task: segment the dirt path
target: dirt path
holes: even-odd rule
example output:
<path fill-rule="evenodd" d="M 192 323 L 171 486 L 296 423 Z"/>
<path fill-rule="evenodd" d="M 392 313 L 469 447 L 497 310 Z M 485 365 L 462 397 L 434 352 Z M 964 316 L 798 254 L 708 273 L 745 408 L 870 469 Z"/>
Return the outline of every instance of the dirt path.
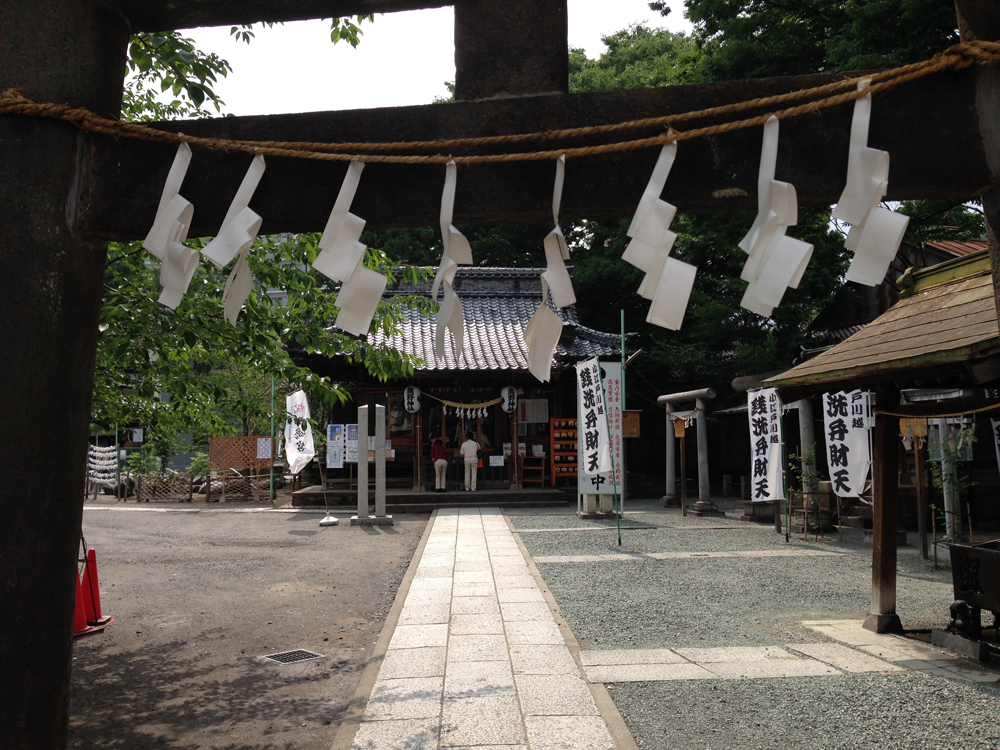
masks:
<path fill-rule="evenodd" d="M 353 694 L 403 574 L 427 522 L 427 515 L 399 516 L 395 527 L 378 529 L 345 526 L 319 528 L 316 513 L 150 512 L 134 508 L 84 511 L 84 534 L 98 553 L 103 610 L 118 619 L 104 634 L 77 642 L 74 650 L 70 748 L 287 748 L 327 750 L 347 704 Z M 326 658 L 283 666 L 260 659 L 261 655 L 299 648 L 324 654 Z"/>

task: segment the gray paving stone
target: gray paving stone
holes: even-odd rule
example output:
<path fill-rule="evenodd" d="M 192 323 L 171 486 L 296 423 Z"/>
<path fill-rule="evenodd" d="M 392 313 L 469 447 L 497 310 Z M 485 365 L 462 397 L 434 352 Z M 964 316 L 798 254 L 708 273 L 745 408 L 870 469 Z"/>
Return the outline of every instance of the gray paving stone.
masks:
<path fill-rule="evenodd" d="M 543 715 L 560 715 L 575 716 L 598 715 L 596 704 L 586 683 L 576 674 L 543 675 L 529 674 L 518 674 L 515 679 L 522 712 L 524 716 Z"/>
<path fill-rule="evenodd" d="M 377 680 L 372 691 L 364 716 L 364 721 L 380 721 L 406 719 L 437 718 L 440 714 L 443 697 L 443 677 Z"/>
<path fill-rule="evenodd" d="M 462 614 L 479 614 L 500 613 L 500 606 L 498 600 L 494 597 L 453 597 L 451 604 L 451 610 L 453 615 Z"/>
<path fill-rule="evenodd" d="M 496 591 L 492 581 L 484 583 L 466 583 L 455 581 L 453 592 L 453 596 L 458 597 L 492 597 L 496 595 Z"/>
<path fill-rule="evenodd" d="M 524 718 L 531 750 L 615 750 L 615 745 L 603 720 L 598 716 L 533 716 Z"/>
<path fill-rule="evenodd" d="M 614 665 L 584 666 L 584 670 L 590 682 L 599 683 L 647 682 L 692 680 L 701 679 L 718 679 L 716 675 L 701 666 L 687 662 L 674 664 Z"/>
<path fill-rule="evenodd" d="M 536 602 L 520 603 L 501 603 L 501 611 L 505 622 L 528 621 L 542 621 L 544 622 L 553 620 L 553 616 L 548 606 L 544 601 L 540 603 Z"/>
<path fill-rule="evenodd" d="M 451 578 L 453 571 L 453 566 L 438 565 L 432 566 L 421 566 L 418 567 L 414 577 L 414 581 L 429 578 Z"/>
<path fill-rule="evenodd" d="M 678 654 L 688 660 L 696 663 L 733 662 L 756 662 L 772 660 L 792 660 L 798 658 L 779 647 L 768 646 L 764 647 L 730 647 L 708 648 L 679 648 L 673 650 Z"/>
<path fill-rule="evenodd" d="M 515 695 L 464 698 L 445 701 L 441 728 L 441 747 L 463 746 L 524 744 L 526 739 Z"/>
<path fill-rule="evenodd" d="M 427 590 L 409 591 L 405 603 L 412 606 L 442 604 L 446 604 L 450 602 L 452 595 L 451 589 L 429 589 Z"/>
<path fill-rule="evenodd" d="M 444 623 L 431 624 L 397 625 L 388 649 L 403 649 L 439 646 L 446 646 L 448 639 L 448 625 Z"/>
<path fill-rule="evenodd" d="M 442 590 L 440 589 L 451 590 L 453 583 L 453 579 L 450 575 L 446 577 L 432 577 L 414 578 L 410 585 L 409 593 L 415 593 L 434 590 Z"/>
<path fill-rule="evenodd" d="M 523 603 L 534 602 L 545 603 L 545 600 L 540 590 L 536 588 L 506 588 L 497 592 L 498 598 L 501 604 L 508 603 Z"/>
<path fill-rule="evenodd" d="M 411 606 L 407 600 L 401 612 L 397 627 L 401 625 L 432 624 L 449 623 L 451 605 L 447 603 Z"/>
<path fill-rule="evenodd" d="M 578 668 L 569 651 L 565 645 L 516 645 L 510 647 L 510 656 L 514 674 L 578 674 Z"/>
<path fill-rule="evenodd" d="M 384 657 L 378 673 L 379 680 L 425 677 L 436 677 L 445 675 L 445 661 L 447 648 L 441 646 L 435 647 L 389 650 Z"/>
<path fill-rule="evenodd" d="M 426 719 L 386 721 L 363 721 L 360 725 L 351 746 L 352 750 L 384 750 L 388 748 L 406 748 L 406 750 L 437 750 L 439 734 L 439 719 Z"/>
<path fill-rule="evenodd" d="M 821 643 L 811 644 L 789 644 L 786 648 L 793 649 L 810 657 L 821 661 L 843 671 L 854 673 L 892 671 L 897 668 L 890 663 L 840 644 Z"/>
<path fill-rule="evenodd" d="M 454 565 L 455 572 L 486 571 L 491 571 L 492 569 L 489 561 L 484 560 L 482 561 L 468 561 L 456 562 Z"/>
<path fill-rule="evenodd" d="M 494 581 L 498 591 L 503 589 L 512 588 L 537 588 L 536 580 L 528 572 L 513 574 L 506 574 L 494 572 Z"/>
<path fill-rule="evenodd" d="M 765 678 L 806 677 L 837 675 L 842 673 L 821 662 L 810 659 L 796 660 L 776 659 L 767 661 L 745 662 L 713 662 L 702 665 L 708 670 L 719 677 L 725 679 Z"/>
<path fill-rule="evenodd" d="M 468 661 L 490 661 L 503 660 L 507 658 L 507 647 L 506 640 L 502 634 L 494 635 L 452 635 L 448 642 L 448 663 Z"/>
<path fill-rule="evenodd" d="M 454 581 L 457 583 L 493 583 L 493 575 L 490 569 L 475 571 L 456 571 L 454 574 Z"/>
<path fill-rule="evenodd" d="M 609 665 L 633 665 L 686 663 L 685 659 L 671 649 L 627 649 L 625 650 L 585 650 L 580 652 L 581 663 L 586 666 Z"/>
<path fill-rule="evenodd" d="M 484 697 L 492 695 L 514 695 L 514 680 L 509 661 L 505 659 L 494 661 L 470 661 L 449 663 L 446 676 L 444 692 L 445 700 L 474 697 Z"/>
<path fill-rule="evenodd" d="M 566 645 L 561 632 L 555 622 L 550 620 L 549 622 L 539 621 L 528 621 L 508 622 L 505 626 L 509 645 Z"/>
<path fill-rule="evenodd" d="M 450 629 L 450 635 L 504 634 L 503 621 L 498 613 L 491 614 L 478 614 L 456 615 L 451 618 Z"/>

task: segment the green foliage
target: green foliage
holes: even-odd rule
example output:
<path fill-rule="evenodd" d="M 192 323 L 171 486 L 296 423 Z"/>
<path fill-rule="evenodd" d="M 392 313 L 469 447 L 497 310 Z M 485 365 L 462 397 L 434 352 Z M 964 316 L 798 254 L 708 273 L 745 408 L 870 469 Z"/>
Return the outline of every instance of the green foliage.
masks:
<path fill-rule="evenodd" d="M 337 286 L 310 267 L 318 252 L 319 234 L 258 238 L 248 257 L 256 285 L 234 327 L 222 318 L 221 299 L 228 272 L 206 263 L 200 264 L 186 296 L 175 311 L 160 305 L 159 264 L 137 243 L 112 243 L 109 248 L 99 335 L 92 421 L 105 428 L 136 423 L 146 426 L 149 436 L 143 454 L 164 459 L 184 448 L 178 436 L 187 432 L 200 445 L 211 435 L 270 433 L 270 384 L 275 379 L 279 398 L 299 387 L 306 388 L 315 411 L 343 401 L 348 395 L 343 385 L 299 370 L 289 357 L 288 348 L 329 357 L 341 356 L 362 365 L 381 380 L 409 375 L 419 359 L 329 330 L 337 315 Z M 175 32 L 136 35 L 132 40 L 123 116 L 128 121 L 208 116 L 207 105 L 221 112 L 223 103 L 212 87 L 232 70 L 227 61 L 196 50 L 192 42 Z M 399 332 L 404 301 L 380 302 L 372 328 L 390 336 Z M 347 17 L 332 20 L 332 39 L 357 46 L 361 29 Z M 391 270 L 398 264 L 380 250 L 368 249 L 364 265 L 395 280 Z M 233 26 L 229 33 L 247 44 L 255 37 L 251 25 Z M 427 278 L 427 269 L 403 268 L 402 275 L 411 280 Z M 435 308 L 425 298 L 413 304 L 427 313 Z M 175 99 L 165 104 L 157 95 L 170 90 Z M 205 240 L 190 240 L 189 247 L 200 248 Z M 357 24 L 374 16 L 356 16 Z"/>
<path fill-rule="evenodd" d="M 694 34 L 704 54 L 700 66 L 705 80 L 732 80 L 784 75 L 891 67 L 926 59 L 958 41 L 954 3 L 941 0 L 687 0 L 686 16 L 694 23 Z"/>
<path fill-rule="evenodd" d="M 919 246 L 929 240 L 949 240 L 962 241 L 983 239 L 985 235 L 985 219 L 981 205 L 981 201 L 977 200 L 968 204 L 951 200 L 920 200 L 902 202 L 897 210 L 911 217 L 904 240 L 909 243 Z"/>
<path fill-rule="evenodd" d="M 335 44 L 341 41 L 345 41 L 353 47 L 357 47 L 363 34 L 360 24 L 364 21 L 374 22 L 374 13 L 368 14 L 360 14 L 355 16 L 356 24 L 348 17 L 333 18 L 331 24 L 331 41 Z"/>
<path fill-rule="evenodd" d="M 601 38 L 609 49 L 597 60 L 589 60 L 582 49 L 571 49 L 569 62 L 570 90 L 576 92 L 612 90 L 626 88 L 652 87 L 688 83 L 696 80 L 696 72 L 701 56 L 694 39 L 682 33 L 675 33 L 660 29 L 656 30 L 637 25 Z"/>
<path fill-rule="evenodd" d="M 212 87 L 232 70 L 230 64 L 213 53 L 207 54 L 196 49 L 192 40 L 175 31 L 153 33 L 141 32 L 133 36 L 129 46 L 128 69 L 129 76 L 125 80 L 122 110 L 124 120 L 158 120 L 210 116 L 207 105 L 220 113 L 224 104 Z M 161 101 L 160 95 L 169 91 L 174 98 L 168 102 Z"/>
<path fill-rule="evenodd" d="M 188 469 L 189 474 L 195 477 L 208 475 L 210 472 L 209 453 L 199 451 L 194 454 Z"/>

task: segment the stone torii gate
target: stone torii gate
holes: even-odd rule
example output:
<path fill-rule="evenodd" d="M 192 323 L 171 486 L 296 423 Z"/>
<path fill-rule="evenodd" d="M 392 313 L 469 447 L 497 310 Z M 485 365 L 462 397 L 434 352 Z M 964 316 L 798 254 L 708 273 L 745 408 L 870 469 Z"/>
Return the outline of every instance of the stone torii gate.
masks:
<path fill-rule="evenodd" d="M 0 497 L 4 530 L 0 537 L 0 609 L 5 619 L 0 643 L 0 725 L 8 748 L 59 748 L 66 744 L 75 565 L 80 533 L 91 393 L 107 240 L 142 239 L 151 224 L 174 149 L 166 144 L 121 140 L 79 131 L 66 122 L 8 115 L 0 118 L 0 306 L 3 352 L 11 365 L 0 383 L 0 431 L 8 448 L 0 455 L 1 474 L 8 479 Z M 453 0 L 44 0 L 0 3 L 0 89 L 19 87 L 34 101 L 64 103 L 110 118 L 119 116 L 129 34 L 137 32 L 455 6 L 456 104 L 343 112 L 218 119 L 158 125 L 196 135 L 267 140 L 372 142 L 518 133 L 616 122 L 720 105 L 828 83 L 840 76 L 822 75 L 574 95 L 567 94 L 566 0 Z M 983 64 L 959 72 L 935 74 L 876 96 L 869 144 L 893 153 L 889 199 L 983 197 L 992 230 L 1000 227 L 1000 70 Z M 760 135 L 752 130 L 683 143 L 664 197 L 683 211 L 722 211 L 755 206 Z M 795 185 L 801 205 L 834 203 L 845 181 L 851 107 L 840 107 L 785 123 L 777 175 Z M 467 167 L 456 199 L 455 223 L 543 220 L 551 210 L 551 164 L 524 162 Z M 321 231 L 346 167 L 296 159 L 272 159 L 250 206 L 265 219 L 261 232 Z M 574 159 L 568 167 L 562 219 L 631 215 L 646 184 L 656 154 L 633 151 Z M 432 225 L 438 217 L 439 167 L 371 164 L 352 208 L 372 226 Z M 184 195 L 197 206 L 191 236 L 214 234 L 246 169 L 248 157 L 201 150 L 184 185 Z M 1000 39 L 1000 11 L 992 1 L 959 0 L 965 38 Z"/>

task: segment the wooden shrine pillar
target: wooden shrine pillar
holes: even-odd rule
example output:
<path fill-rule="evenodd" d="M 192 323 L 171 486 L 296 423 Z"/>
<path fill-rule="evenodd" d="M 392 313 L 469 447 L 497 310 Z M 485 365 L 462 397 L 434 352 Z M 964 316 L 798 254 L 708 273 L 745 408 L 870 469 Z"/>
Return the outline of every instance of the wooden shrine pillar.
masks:
<path fill-rule="evenodd" d="M 455 26 L 456 100 L 473 100 L 568 92 L 567 0 L 531 0 L 501 3 L 494 0 L 455 0 Z"/>
<path fill-rule="evenodd" d="M 876 416 L 873 438 L 873 492 L 874 496 L 872 562 L 872 587 L 871 610 L 864 622 L 864 628 L 879 633 L 902 633 L 902 624 L 896 612 L 896 580 L 898 513 L 899 419 L 879 412 Z M 899 405 L 899 392 L 893 386 L 876 388 L 876 410 L 893 410 Z"/>
<path fill-rule="evenodd" d="M 66 746 L 75 594 L 96 345 L 107 243 L 90 240 L 76 231 L 77 201 L 91 137 L 63 121 L 7 115 L 0 119 L 0 313 L 0 349 L 9 365 L 0 381 L 0 434 L 5 435 L 5 448 L 0 454 L 0 474 L 9 479 L 0 492 L 0 513 L 5 529 L 0 535 L 0 605 L 4 630 L 0 645 L 0 743 L 5 750 L 52 749 Z M 0 2 L 0 90 L 17 86 L 36 101 L 68 103 L 110 117 L 119 117 L 129 30 L 124 19 L 105 4 L 75 0 L 44 0 L 40 3 Z"/>
<path fill-rule="evenodd" d="M 1000 318 L 1000 66 L 996 63 L 978 64 L 976 98 L 975 102 L 980 120 L 980 131 L 988 168 L 992 179 L 992 186 L 981 195 L 986 223 L 986 235 L 991 263 L 995 302 Z M 957 22 L 962 41 L 1000 41 L 1000 4 L 981 0 L 956 0 Z"/>

